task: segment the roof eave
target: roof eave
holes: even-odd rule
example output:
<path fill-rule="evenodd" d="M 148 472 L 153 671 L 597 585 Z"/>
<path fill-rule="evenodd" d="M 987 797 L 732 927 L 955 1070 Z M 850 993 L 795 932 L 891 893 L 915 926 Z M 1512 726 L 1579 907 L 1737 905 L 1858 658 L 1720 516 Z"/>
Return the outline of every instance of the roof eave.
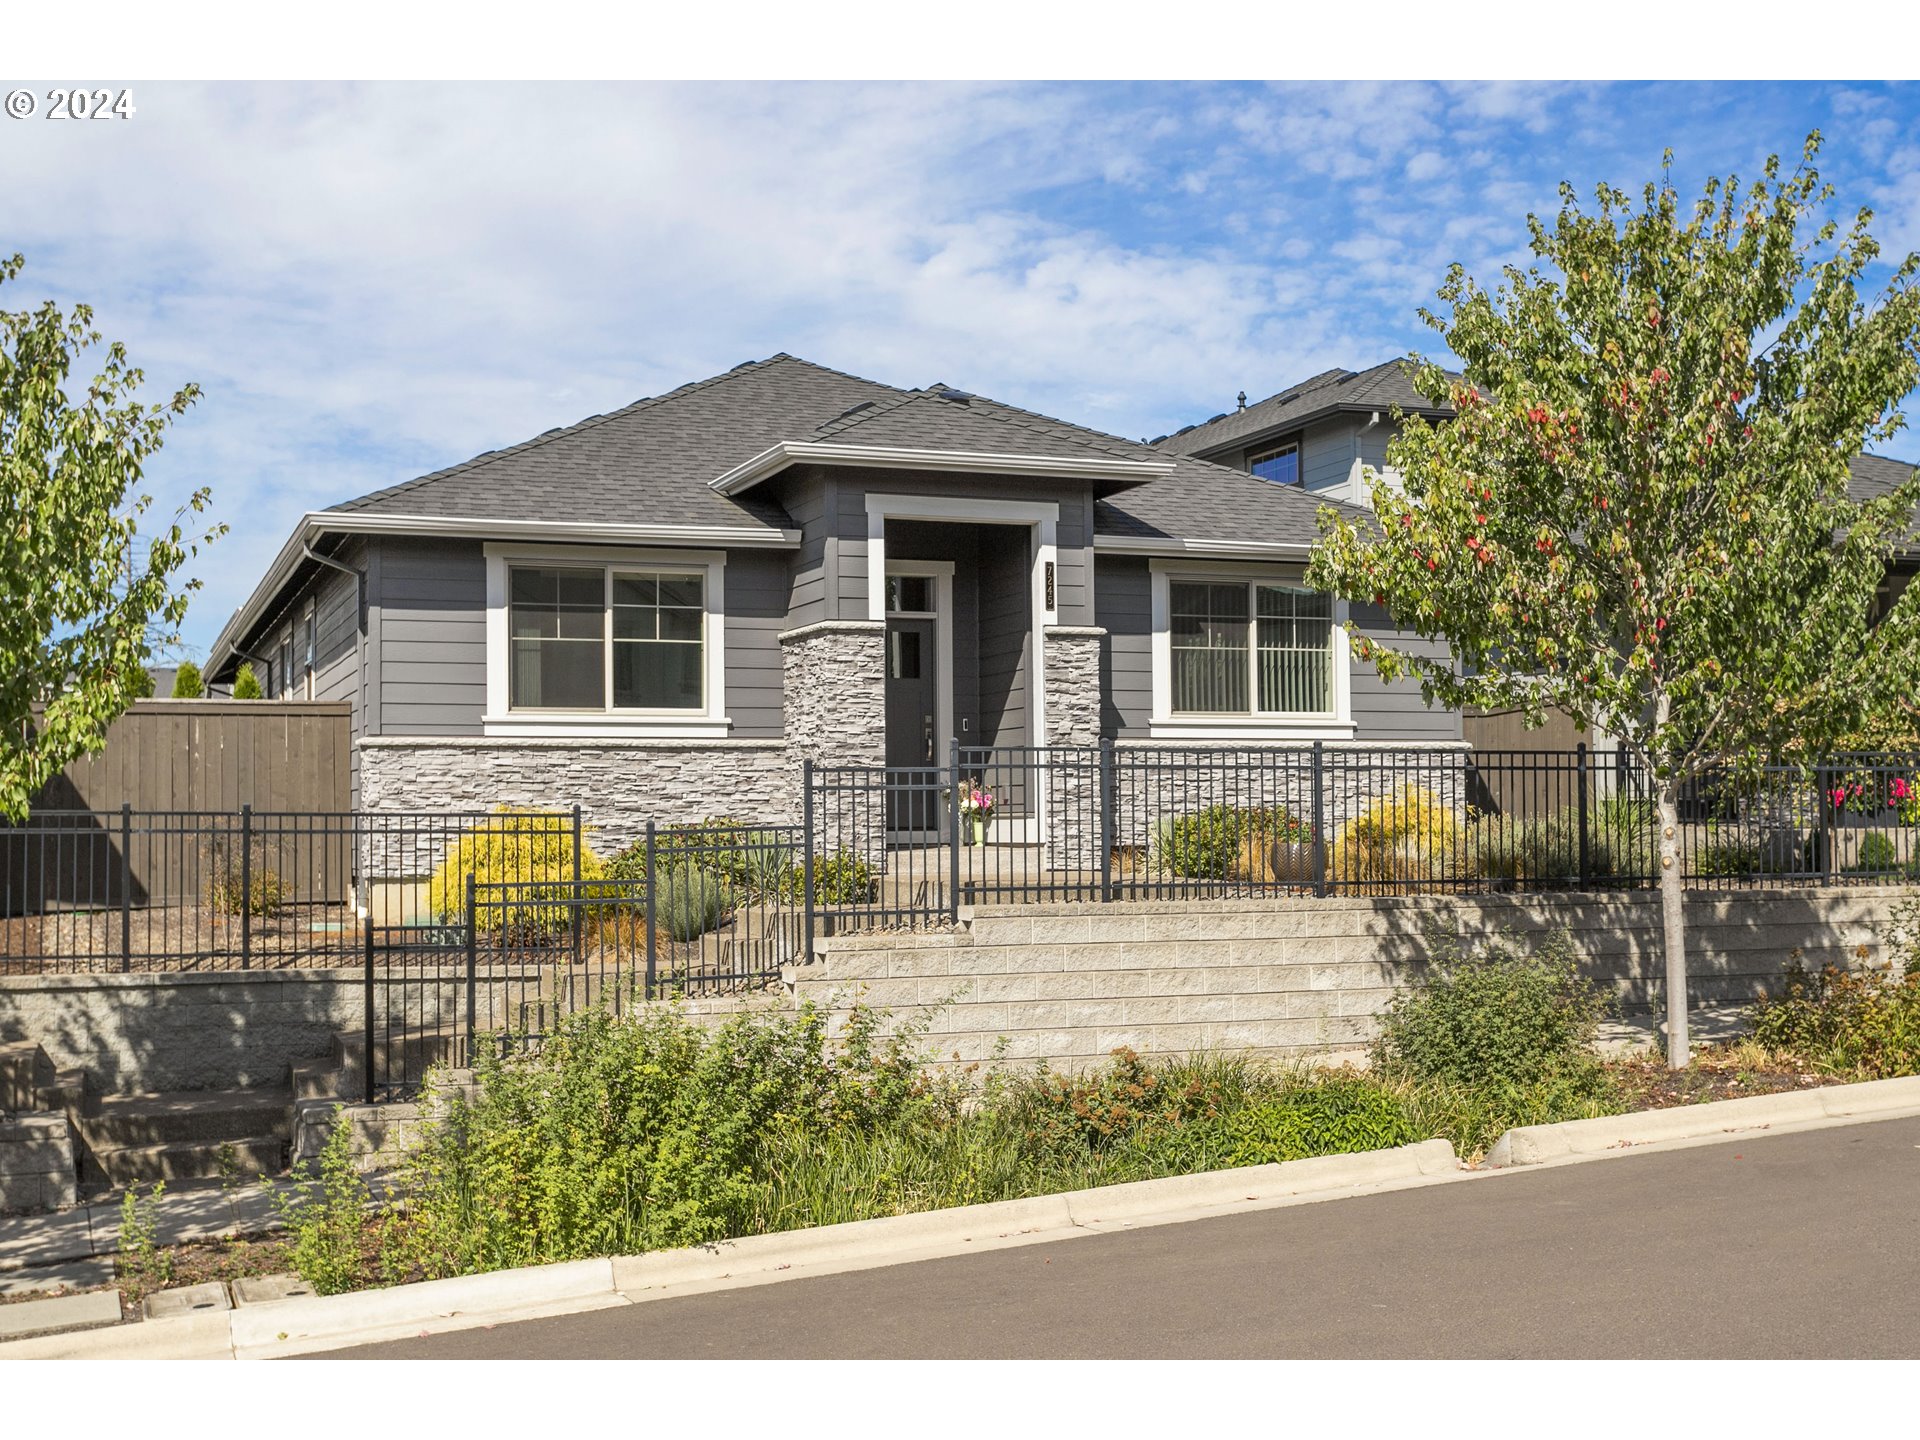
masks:
<path fill-rule="evenodd" d="M 1150 555 L 1195 555 L 1228 558 L 1307 559 L 1314 548 L 1311 543 L 1155 536 L 1096 535 L 1094 542 L 1096 552 Z"/>
<path fill-rule="evenodd" d="M 1096 479 L 1119 483 L 1122 488 L 1162 478 L 1174 472 L 1177 462 L 1170 460 L 1126 460 L 1104 457 L 1068 457 L 926 449 L 914 447 L 868 447 L 792 441 L 778 443 L 708 483 L 721 495 L 737 496 L 796 463 L 816 463 L 860 467 Z"/>
<path fill-rule="evenodd" d="M 1246 449 L 1265 440 L 1275 439 L 1340 414 L 1384 414 L 1396 407 L 1382 404 L 1361 404 L 1342 402 L 1268 425 L 1187 453 L 1196 458 L 1206 458 L 1231 451 Z M 1402 414 L 1431 419 L 1451 419 L 1457 413 L 1453 408 L 1430 406 L 1400 407 Z"/>
<path fill-rule="evenodd" d="M 423 516 L 328 510 L 305 513 L 252 592 L 225 624 L 208 651 L 208 677 L 216 679 L 227 660 L 243 655 L 238 644 L 261 622 L 305 558 L 306 547 L 325 535 L 426 535 L 456 538 L 566 542 L 703 545 L 728 548 L 798 548 L 799 530 L 761 526 L 699 526 L 602 522 L 553 522 L 463 517 Z"/>

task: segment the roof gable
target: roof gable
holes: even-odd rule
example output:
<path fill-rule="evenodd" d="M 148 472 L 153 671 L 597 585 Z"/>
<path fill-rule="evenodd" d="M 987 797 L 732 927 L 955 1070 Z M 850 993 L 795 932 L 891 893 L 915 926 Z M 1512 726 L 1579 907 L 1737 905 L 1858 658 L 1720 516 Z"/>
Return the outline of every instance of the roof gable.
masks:
<path fill-rule="evenodd" d="M 1177 454 L 1210 455 L 1242 447 L 1260 437 L 1301 427 L 1333 413 L 1399 409 L 1410 413 L 1453 415 L 1451 406 L 1434 402 L 1414 390 L 1409 361 L 1397 358 L 1361 372 L 1329 370 L 1240 410 L 1219 415 L 1154 441 L 1156 447 Z M 1461 378 L 1448 371 L 1451 380 Z"/>

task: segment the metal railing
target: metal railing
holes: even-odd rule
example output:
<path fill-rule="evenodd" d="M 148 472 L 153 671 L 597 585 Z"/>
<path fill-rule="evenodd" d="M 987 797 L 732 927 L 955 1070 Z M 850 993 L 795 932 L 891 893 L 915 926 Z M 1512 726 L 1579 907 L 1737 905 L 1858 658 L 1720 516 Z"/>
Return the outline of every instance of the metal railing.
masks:
<path fill-rule="evenodd" d="M 951 925 L 974 903 L 1615 890 L 1656 885 L 1660 842 L 1650 774 L 1615 752 L 1325 745 L 1218 747 L 1104 743 L 1091 748 L 951 748 L 945 767 L 806 766 L 804 826 L 815 869 L 857 882 L 817 893 L 814 909 L 824 930 Z M 1838 755 L 1818 762 L 1772 765 L 1694 780 L 1681 791 L 1676 840 L 1683 880 L 1695 890 L 1920 880 L 1920 756 Z"/>
<path fill-rule="evenodd" d="M 361 947 L 357 912 L 365 909 L 379 927 L 425 924 L 456 916 L 460 880 L 470 868 L 497 879 L 521 878 L 512 867 L 550 865 L 557 855 L 582 851 L 582 812 L 303 813 L 259 811 L 139 811 L 127 805 L 116 812 L 38 812 L 21 825 L 0 826 L 0 973 L 79 973 L 352 967 Z"/>
<path fill-rule="evenodd" d="M 464 879 L 456 923 L 383 928 L 367 917 L 363 933 L 365 1012 L 361 1057 L 368 1099 L 416 1090 L 432 1065 L 471 1066 L 478 1045 L 536 1050 L 564 1017 L 595 1006 L 620 1014 L 649 999 L 739 993 L 764 987 L 807 954 L 806 863 L 799 826 L 647 825 L 643 840 L 628 849 L 607 875 L 585 876 L 570 877 L 505 880 Z"/>

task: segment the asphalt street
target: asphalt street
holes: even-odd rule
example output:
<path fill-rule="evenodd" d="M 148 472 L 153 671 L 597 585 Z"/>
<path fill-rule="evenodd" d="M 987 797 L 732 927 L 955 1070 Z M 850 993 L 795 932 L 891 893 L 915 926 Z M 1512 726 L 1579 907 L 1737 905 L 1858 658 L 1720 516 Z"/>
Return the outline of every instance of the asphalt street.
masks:
<path fill-rule="evenodd" d="M 1920 1119 L 1900 1119 L 1734 1141 L 1389 1193 L 679 1298 L 336 1352 L 340 1358 L 1760 1358 L 1920 1356 Z"/>

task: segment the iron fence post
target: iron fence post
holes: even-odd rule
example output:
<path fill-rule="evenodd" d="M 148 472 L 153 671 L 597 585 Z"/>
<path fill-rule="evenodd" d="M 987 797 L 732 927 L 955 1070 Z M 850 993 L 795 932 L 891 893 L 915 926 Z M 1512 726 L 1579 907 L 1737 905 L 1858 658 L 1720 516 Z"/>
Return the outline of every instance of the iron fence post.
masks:
<path fill-rule="evenodd" d="M 241 809 L 241 870 L 240 905 L 242 970 L 250 968 L 250 915 L 252 899 L 251 880 L 251 805 L 243 805 Z"/>
<path fill-rule="evenodd" d="M 477 887 L 475 873 L 469 872 L 465 878 L 465 906 L 466 928 L 465 1023 L 468 1065 L 472 1063 L 477 1021 Z"/>
<path fill-rule="evenodd" d="M 572 961 L 575 968 L 579 967 L 582 960 L 581 857 L 582 835 L 582 807 L 576 803 L 572 809 L 572 845 L 570 906 Z"/>
<path fill-rule="evenodd" d="M 810 964 L 814 958 L 815 922 L 814 761 L 809 757 L 803 761 L 803 810 L 802 814 L 803 844 L 802 870 L 804 958 Z"/>
<path fill-rule="evenodd" d="M 370 909 L 363 917 L 363 951 L 364 965 L 363 988 L 363 1097 L 366 1104 L 373 1104 L 375 1092 L 374 1058 L 375 1054 L 375 990 L 374 923 Z"/>
<path fill-rule="evenodd" d="M 1113 866 L 1114 818 L 1112 812 L 1115 801 L 1113 740 L 1104 736 L 1100 738 L 1098 786 L 1095 802 L 1098 807 L 1098 835 L 1100 870 L 1100 902 L 1107 903 L 1113 898 Z"/>
<path fill-rule="evenodd" d="M 130 929 L 132 870 L 130 850 L 131 832 L 131 802 L 123 802 L 121 809 L 121 851 L 122 857 L 120 907 L 122 966 L 123 972 L 130 971 L 131 948 L 130 941 Z"/>
<path fill-rule="evenodd" d="M 1823 765 L 1816 770 L 1818 792 L 1817 813 L 1820 819 L 1819 842 L 1821 853 L 1823 885 L 1831 886 L 1833 882 L 1833 859 L 1839 825 L 1839 809 L 1831 804 L 1832 776 L 1827 767 Z"/>
<path fill-rule="evenodd" d="M 656 824 L 649 819 L 646 830 L 645 898 L 646 970 L 644 998 L 650 1001 L 654 998 L 657 980 L 656 927 Z"/>
<path fill-rule="evenodd" d="M 957 737 L 950 737 L 948 792 L 949 884 L 949 922 L 957 927 L 959 920 L 961 856 L 960 824 L 961 820 L 960 797 L 961 774 L 959 742 Z"/>
<path fill-rule="evenodd" d="M 1589 754 L 1587 744 L 1583 741 L 1576 745 L 1576 767 L 1578 830 L 1578 885 L 1583 892 L 1590 887 L 1589 792 Z"/>
<path fill-rule="evenodd" d="M 1314 872 L 1314 895 L 1323 899 L 1328 893 L 1326 870 L 1324 770 L 1324 741 L 1316 740 L 1312 744 L 1311 763 L 1312 838 L 1311 849 Z"/>

